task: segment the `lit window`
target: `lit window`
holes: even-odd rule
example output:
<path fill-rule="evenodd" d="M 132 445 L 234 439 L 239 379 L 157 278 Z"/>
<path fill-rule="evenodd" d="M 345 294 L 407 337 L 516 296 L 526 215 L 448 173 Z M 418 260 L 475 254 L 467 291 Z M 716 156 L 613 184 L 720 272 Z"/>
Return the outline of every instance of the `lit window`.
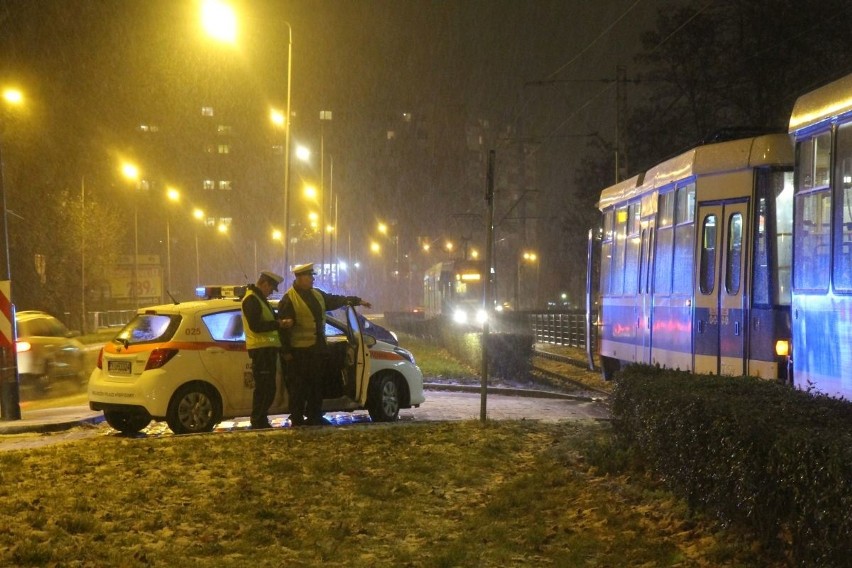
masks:
<path fill-rule="evenodd" d="M 206 190 L 211 190 L 215 188 L 215 183 L 213 180 L 205 179 L 203 182 L 203 189 Z"/>
<path fill-rule="evenodd" d="M 411 113 L 406 112 L 402 114 L 403 121 L 406 122 L 411 122 L 412 117 Z"/>
<path fill-rule="evenodd" d="M 390 130 L 388 131 L 387 132 L 387 140 L 391 140 L 395 139 L 396 136 L 395 131 Z"/>
<path fill-rule="evenodd" d="M 218 186 L 220 190 L 231 190 L 232 188 L 232 182 L 229 180 L 220 180 Z"/>
<path fill-rule="evenodd" d="M 220 144 L 218 147 L 218 153 L 221 154 L 229 154 L 230 152 L 230 146 L 227 144 Z"/>
<path fill-rule="evenodd" d="M 203 108 L 202 106 L 201 112 L 202 116 L 212 117 L 214 114 L 213 107 L 208 106 L 204 106 Z"/>
<path fill-rule="evenodd" d="M 217 132 L 221 135 L 228 135 L 232 133 L 232 127 L 228 125 L 223 125 L 219 124 L 217 128 Z"/>
<path fill-rule="evenodd" d="M 283 155 L 284 153 L 284 149 L 283 145 L 273 145 L 272 148 L 272 154 L 275 155 Z"/>

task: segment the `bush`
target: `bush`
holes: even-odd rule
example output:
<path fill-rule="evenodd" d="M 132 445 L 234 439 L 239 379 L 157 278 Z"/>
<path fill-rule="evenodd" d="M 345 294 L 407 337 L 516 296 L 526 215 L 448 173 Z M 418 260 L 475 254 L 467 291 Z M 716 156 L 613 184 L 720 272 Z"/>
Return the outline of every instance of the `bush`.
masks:
<path fill-rule="evenodd" d="M 847 566 L 852 553 L 852 404 L 846 401 L 813 395 L 773 382 L 747 377 L 738 378 L 698 375 L 633 364 L 620 373 L 611 401 L 615 432 L 645 458 L 647 467 L 654 471 L 693 506 L 712 511 L 725 523 L 741 524 L 754 530 L 767 546 L 785 550 L 801 565 Z"/>
<path fill-rule="evenodd" d="M 488 338 L 488 367 L 490 376 L 510 379 L 525 378 L 531 373 L 534 339 L 531 334 L 523 333 L 489 333 Z M 480 369 L 482 360 L 482 333 L 465 328 L 461 328 L 441 319 L 440 334 L 442 345 L 451 353 L 475 369 Z"/>

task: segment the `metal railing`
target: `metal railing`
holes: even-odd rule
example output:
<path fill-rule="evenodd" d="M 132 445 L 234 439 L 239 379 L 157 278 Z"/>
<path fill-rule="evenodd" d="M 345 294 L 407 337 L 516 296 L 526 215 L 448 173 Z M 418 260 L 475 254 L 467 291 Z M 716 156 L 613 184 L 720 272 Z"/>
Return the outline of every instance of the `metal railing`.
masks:
<path fill-rule="evenodd" d="M 121 327 L 131 320 L 137 311 L 130 308 L 130 310 L 121 310 L 93 311 L 87 313 L 87 329 L 98 329 L 116 327 Z"/>
<path fill-rule="evenodd" d="M 580 348 L 585 350 L 587 348 L 586 315 L 585 311 L 575 311 L 571 312 L 531 312 L 528 316 L 529 324 L 537 342 Z M 597 326 L 591 326 L 591 344 L 595 345 L 597 341 Z M 593 313 L 590 321 L 595 321 L 596 317 Z"/>

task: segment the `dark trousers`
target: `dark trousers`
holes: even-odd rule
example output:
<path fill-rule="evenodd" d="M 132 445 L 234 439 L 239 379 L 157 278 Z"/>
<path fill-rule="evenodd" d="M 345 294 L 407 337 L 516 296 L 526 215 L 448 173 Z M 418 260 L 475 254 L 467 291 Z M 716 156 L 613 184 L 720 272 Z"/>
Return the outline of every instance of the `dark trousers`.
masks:
<path fill-rule="evenodd" d="M 253 399 L 251 417 L 251 424 L 255 426 L 261 426 L 268 423 L 268 412 L 274 400 L 276 389 L 275 383 L 279 349 L 271 346 L 248 350 L 252 365 L 252 372 L 254 383 Z"/>
<path fill-rule="evenodd" d="M 292 423 L 296 424 L 303 423 L 306 417 L 308 423 L 316 423 L 323 416 L 322 407 L 323 398 L 322 387 L 322 379 L 326 373 L 327 355 L 324 351 L 313 348 L 306 349 L 295 349 L 291 351 L 293 358 L 288 365 L 288 387 L 290 418 Z"/>

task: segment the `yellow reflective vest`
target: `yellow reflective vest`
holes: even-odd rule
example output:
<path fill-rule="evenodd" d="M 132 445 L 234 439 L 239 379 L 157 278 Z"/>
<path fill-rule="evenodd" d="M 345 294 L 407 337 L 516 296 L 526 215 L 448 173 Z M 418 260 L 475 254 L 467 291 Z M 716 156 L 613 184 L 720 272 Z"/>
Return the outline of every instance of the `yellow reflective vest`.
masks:
<path fill-rule="evenodd" d="M 269 347 L 281 348 L 281 344 L 279 334 L 277 329 L 271 331 L 259 332 L 252 331 L 245 316 L 244 309 L 242 313 L 243 326 L 246 338 L 246 346 L 247 350 Z M 264 321 L 275 321 L 275 316 L 269 304 L 261 297 L 249 288 L 242 300 L 242 304 L 252 295 L 256 296 L 261 306 L 261 313 Z"/>
<path fill-rule="evenodd" d="M 317 340 L 317 323 L 312 312 L 306 302 L 301 298 L 299 294 L 294 288 L 290 288 L 287 292 L 293 306 L 295 314 L 295 320 L 293 328 L 291 329 L 290 340 L 291 346 L 295 348 L 303 348 L 310 347 L 316 344 Z M 321 309 L 322 317 L 320 324 L 320 329 L 324 331 L 325 321 L 325 314 L 326 310 L 324 298 L 316 289 L 310 289 L 317 300 Z"/>

